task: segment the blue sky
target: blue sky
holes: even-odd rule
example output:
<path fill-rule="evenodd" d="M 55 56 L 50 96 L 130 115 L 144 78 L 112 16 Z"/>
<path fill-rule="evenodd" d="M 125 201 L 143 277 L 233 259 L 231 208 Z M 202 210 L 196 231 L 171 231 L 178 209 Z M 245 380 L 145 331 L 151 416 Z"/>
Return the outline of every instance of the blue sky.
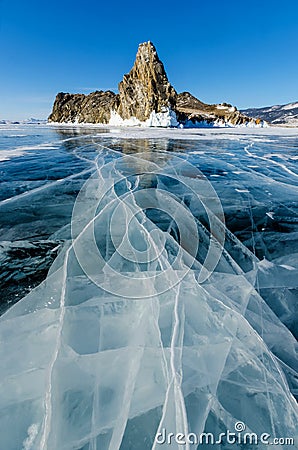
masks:
<path fill-rule="evenodd" d="M 161 59 L 164 63 L 169 79 L 178 92 L 188 90 L 203 101 L 211 103 L 228 102 L 236 105 L 240 108 L 298 101 L 298 1 L 255 0 L 245 1 L 165 1 L 88 1 L 53 0 L 49 2 L 0 0 L 0 33 L 1 55 L 0 86 L 0 119 L 44 118 L 49 115 L 56 92 L 87 92 L 98 89 L 110 89 L 115 90 L 124 73 L 128 72 L 132 66 L 139 42 L 150 40 L 154 43 Z"/>

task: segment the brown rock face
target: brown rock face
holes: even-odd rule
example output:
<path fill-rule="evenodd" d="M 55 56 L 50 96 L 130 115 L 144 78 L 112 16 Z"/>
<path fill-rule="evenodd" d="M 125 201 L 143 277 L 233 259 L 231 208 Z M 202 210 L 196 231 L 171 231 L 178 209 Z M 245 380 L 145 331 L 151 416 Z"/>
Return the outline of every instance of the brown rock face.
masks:
<path fill-rule="evenodd" d="M 80 94 L 59 93 L 56 97 L 52 112 L 48 119 L 51 122 L 66 122 L 101 123 L 106 124 L 110 121 L 111 110 L 118 109 L 119 100 L 119 96 L 110 91 L 97 91 L 88 95 Z"/>
<path fill-rule="evenodd" d="M 119 84 L 119 95 L 109 91 L 97 91 L 88 95 L 78 94 L 59 93 L 56 97 L 51 115 L 48 120 L 52 122 L 110 123 L 111 111 L 115 111 L 124 119 L 135 117 L 142 122 L 148 119 L 153 111 L 157 113 L 162 112 L 169 107 L 175 112 L 179 122 L 187 126 L 191 123 L 196 124 L 203 121 L 210 123 L 220 120 L 236 125 L 243 124 L 250 122 L 257 123 L 257 121 L 246 116 L 237 110 L 237 108 L 225 103 L 218 105 L 210 105 L 202 102 L 189 93 L 185 92 L 178 94 L 168 80 L 163 64 L 160 60 L 153 44 L 150 41 L 139 45 L 134 66 L 128 74 L 124 75 L 123 79 Z"/>
<path fill-rule="evenodd" d="M 120 102 L 118 112 L 123 119 L 128 119 L 133 116 L 142 121 L 148 119 L 152 111 L 161 112 L 168 107 L 175 109 L 176 98 L 177 94 L 175 90 L 171 85 L 168 80 L 163 64 L 159 59 L 154 46 L 150 41 L 139 45 L 134 65 L 129 74 L 124 75 L 123 80 L 118 85 Z"/>
<path fill-rule="evenodd" d="M 202 102 L 188 92 L 184 92 L 177 95 L 176 110 L 177 120 L 182 123 L 189 121 L 193 122 L 193 123 L 205 121 L 209 123 L 219 120 L 236 125 L 244 124 L 255 121 L 238 111 L 236 107 L 226 103 L 210 105 Z"/>

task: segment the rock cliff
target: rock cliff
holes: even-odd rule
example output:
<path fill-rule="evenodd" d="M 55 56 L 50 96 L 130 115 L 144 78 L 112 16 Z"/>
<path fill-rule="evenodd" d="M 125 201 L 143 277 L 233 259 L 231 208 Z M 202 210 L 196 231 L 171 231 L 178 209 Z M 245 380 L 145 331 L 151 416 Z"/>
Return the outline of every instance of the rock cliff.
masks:
<path fill-rule="evenodd" d="M 218 105 L 209 105 L 202 102 L 187 92 L 178 94 L 170 83 L 162 63 L 153 44 L 150 41 L 139 45 L 134 65 L 130 72 L 124 76 L 118 87 L 119 94 L 108 91 L 97 91 L 88 95 L 80 94 L 59 93 L 56 97 L 51 115 L 47 119 L 51 122 L 90 123 L 99 123 L 108 124 L 111 118 L 112 110 L 120 120 L 135 118 L 135 123 L 145 122 L 154 113 L 158 115 L 163 114 L 176 114 L 178 122 L 186 126 L 195 126 L 201 123 L 227 122 L 234 125 L 246 124 L 250 122 L 259 123 L 258 119 L 252 119 L 239 112 L 237 108 L 225 103 Z"/>
<path fill-rule="evenodd" d="M 217 121 L 227 122 L 233 125 L 242 125 L 251 122 L 258 124 L 261 122 L 258 118 L 253 120 L 240 112 L 236 107 L 226 103 L 218 104 L 206 104 L 202 102 L 188 92 L 184 92 L 177 95 L 176 104 L 176 112 L 177 118 L 180 123 L 186 123 L 190 122 L 194 125 L 201 122 L 211 123 Z"/>
<path fill-rule="evenodd" d="M 171 85 L 168 80 L 163 64 L 159 59 L 155 47 L 150 41 L 139 46 L 134 65 L 130 72 L 124 76 L 118 87 L 120 104 L 118 110 L 119 115 L 124 119 L 128 119 L 133 116 L 142 121 L 148 119 L 152 111 L 158 113 L 169 107 L 175 111 L 175 106 L 177 94 L 175 90 Z"/>
<path fill-rule="evenodd" d="M 58 93 L 54 103 L 52 112 L 48 119 L 51 122 L 57 122 L 100 123 L 107 124 L 110 119 L 110 111 L 118 108 L 119 102 L 119 96 L 110 91 L 97 91 L 88 95 L 80 94 Z"/>

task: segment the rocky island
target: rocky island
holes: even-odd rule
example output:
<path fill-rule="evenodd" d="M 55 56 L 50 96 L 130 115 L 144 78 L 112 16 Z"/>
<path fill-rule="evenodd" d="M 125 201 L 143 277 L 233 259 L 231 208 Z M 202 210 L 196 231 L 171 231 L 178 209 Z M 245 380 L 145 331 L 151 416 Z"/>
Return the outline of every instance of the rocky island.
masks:
<path fill-rule="evenodd" d="M 188 92 L 177 93 L 169 81 L 163 64 L 160 60 L 153 44 L 150 41 L 139 45 L 134 65 L 130 72 L 124 75 L 123 79 L 118 86 L 118 95 L 111 91 L 99 91 L 93 92 L 88 95 L 81 94 L 57 93 L 52 112 L 48 119 L 49 122 L 68 123 L 84 123 L 120 125 L 171 126 L 183 126 L 188 127 L 208 125 L 257 125 L 261 123 L 260 119 L 250 118 L 238 111 L 236 107 L 226 103 L 218 104 L 207 104 L 202 102 Z"/>

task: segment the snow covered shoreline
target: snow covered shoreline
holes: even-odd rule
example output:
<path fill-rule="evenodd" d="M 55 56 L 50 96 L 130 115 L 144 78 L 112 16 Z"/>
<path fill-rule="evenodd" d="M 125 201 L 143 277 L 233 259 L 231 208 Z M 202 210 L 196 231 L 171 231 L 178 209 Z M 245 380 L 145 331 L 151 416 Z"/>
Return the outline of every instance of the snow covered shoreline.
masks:
<path fill-rule="evenodd" d="M 144 138 L 148 139 L 153 138 L 188 139 L 201 139 L 213 137 L 227 138 L 234 139 L 236 135 L 259 135 L 270 136 L 274 135 L 281 136 L 297 136 L 297 129 L 294 128 L 277 126 L 259 127 L 245 127 L 241 126 L 225 127 L 202 127 L 184 128 L 137 126 L 127 126 L 84 123 L 55 123 L 53 122 L 46 125 L 47 126 L 55 128 L 80 129 L 85 129 L 104 130 L 107 137 L 112 137 L 114 134 L 121 135 L 121 138 Z"/>
<path fill-rule="evenodd" d="M 49 122 L 52 124 L 64 124 L 81 125 L 112 126 L 130 128 L 134 128 L 138 127 L 145 128 L 177 128 L 181 129 L 198 128 L 265 128 L 269 125 L 263 120 L 259 125 L 252 122 L 247 122 L 246 124 L 234 125 L 233 123 L 219 119 L 212 121 L 205 120 L 193 122 L 190 120 L 184 123 L 180 123 L 177 119 L 176 113 L 169 108 L 167 108 L 162 112 L 157 113 L 152 111 L 149 118 L 144 121 L 139 121 L 136 117 L 132 117 L 129 119 L 124 119 L 115 111 L 111 111 L 111 117 L 109 123 L 106 125 L 100 124 L 73 122 Z"/>

